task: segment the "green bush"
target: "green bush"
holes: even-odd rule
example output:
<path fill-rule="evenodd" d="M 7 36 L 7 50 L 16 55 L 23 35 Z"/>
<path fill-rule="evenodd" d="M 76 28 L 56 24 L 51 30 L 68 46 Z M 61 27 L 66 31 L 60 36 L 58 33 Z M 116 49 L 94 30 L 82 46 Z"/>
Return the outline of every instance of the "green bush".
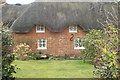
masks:
<path fill-rule="evenodd" d="M 65 59 L 69 59 L 70 57 L 70 56 L 66 54 L 62 57 Z"/>
<path fill-rule="evenodd" d="M 30 57 L 31 55 L 31 59 L 34 60 L 39 60 L 44 59 L 48 59 L 52 56 L 51 55 L 42 53 L 43 52 L 41 52 L 37 53 L 29 54 Z"/>
<path fill-rule="evenodd" d="M 84 43 L 83 44 L 85 48 L 86 49 L 82 51 L 84 59 L 85 58 L 90 58 L 94 61 L 95 69 L 94 73 L 97 77 L 102 78 L 120 78 L 119 74 L 120 70 L 120 59 L 119 61 L 120 57 L 118 51 L 119 44 L 117 43 L 119 42 L 118 37 L 118 31 L 119 29 L 112 23 L 110 23 L 106 25 L 105 26 L 103 30 L 92 30 L 89 32 L 84 40 Z"/>
<path fill-rule="evenodd" d="M 119 46 L 120 48 L 119 41 L 119 33 L 120 35 L 119 31 L 120 29 L 117 27 L 120 25 L 118 25 L 120 21 L 119 20 L 117 16 L 112 14 L 111 12 L 107 11 L 105 11 L 106 18 L 107 18 L 106 20 L 102 22 L 98 20 L 101 25 L 103 25 L 103 29 L 101 30 L 92 30 L 89 32 L 84 40 L 84 43 L 83 44 L 85 48 L 82 52 L 83 53 L 83 57 L 86 58 L 90 58 L 94 61 L 95 69 L 94 73 L 97 77 L 102 78 L 108 79 L 115 78 L 120 79 L 120 59 Z M 112 6 L 113 11 L 114 13 L 114 9 Z"/>
<path fill-rule="evenodd" d="M 11 54 L 12 50 L 12 46 L 11 48 L 12 44 L 12 39 L 11 32 L 7 29 L 6 28 L 7 27 L 3 27 L 6 29 L 1 30 L 0 32 L 2 32 L 2 79 L 5 80 L 13 80 L 14 79 L 13 74 L 13 73 L 17 73 L 15 71 L 15 66 L 10 63 L 12 63 L 14 59 L 14 55 Z"/>
<path fill-rule="evenodd" d="M 35 53 L 31 55 L 32 59 L 35 60 L 40 60 L 41 56 L 39 53 Z"/>

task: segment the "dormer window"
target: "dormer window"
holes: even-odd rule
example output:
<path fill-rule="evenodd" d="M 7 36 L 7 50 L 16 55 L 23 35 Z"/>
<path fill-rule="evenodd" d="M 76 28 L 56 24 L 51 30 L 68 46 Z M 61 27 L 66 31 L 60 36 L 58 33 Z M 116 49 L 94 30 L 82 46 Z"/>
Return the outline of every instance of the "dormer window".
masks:
<path fill-rule="evenodd" d="M 69 32 L 76 33 L 77 33 L 77 25 L 73 25 L 69 26 Z"/>
<path fill-rule="evenodd" d="M 45 31 L 45 26 L 43 25 L 36 25 L 36 32 L 39 33 L 44 33 Z"/>

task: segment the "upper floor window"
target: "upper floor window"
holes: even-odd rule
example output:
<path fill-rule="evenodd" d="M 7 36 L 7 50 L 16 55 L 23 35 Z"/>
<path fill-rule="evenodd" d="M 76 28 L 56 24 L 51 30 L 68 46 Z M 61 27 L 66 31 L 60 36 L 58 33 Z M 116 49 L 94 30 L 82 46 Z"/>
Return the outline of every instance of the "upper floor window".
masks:
<path fill-rule="evenodd" d="M 47 40 L 45 39 L 38 39 L 38 49 L 47 49 Z"/>
<path fill-rule="evenodd" d="M 79 38 L 75 38 L 74 41 L 74 49 L 85 49 L 82 44 L 83 43 L 83 39 Z"/>
<path fill-rule="evenodd" d="M 44 33 L 45 31 L 45 26 L 43 25 L 36 25 L 36 32 L 40 33 Z"/>
<path fill-rule="evenodd" d="M 69 26 L 69 32 L 73 32 L 77 33 L 77 25 L 73 25 Z"/>

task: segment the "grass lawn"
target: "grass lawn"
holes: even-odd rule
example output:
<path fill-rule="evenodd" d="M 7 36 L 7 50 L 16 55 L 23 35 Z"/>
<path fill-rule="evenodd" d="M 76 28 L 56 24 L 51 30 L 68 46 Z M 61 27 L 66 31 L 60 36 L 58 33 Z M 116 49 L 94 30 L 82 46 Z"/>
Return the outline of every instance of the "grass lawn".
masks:
<path fill-rule="evenodd" d="M 83 61 L 81 60 L 60 60 L 44 61 L 39 61 L 41 60 L 35 61 L 37 60 L 21 61 L 17 60 L 13 62 L 13 64 L 17 65 L 18 68 L 20 68 L 20 69 L 16 69 L 16 72 L 18 73 L 14 74 L 15 77 L 20 78 L 93 78 L 93 69 L 94 71 L 93 65 L 92 65 L 88 63 L 83 63 Z"/>

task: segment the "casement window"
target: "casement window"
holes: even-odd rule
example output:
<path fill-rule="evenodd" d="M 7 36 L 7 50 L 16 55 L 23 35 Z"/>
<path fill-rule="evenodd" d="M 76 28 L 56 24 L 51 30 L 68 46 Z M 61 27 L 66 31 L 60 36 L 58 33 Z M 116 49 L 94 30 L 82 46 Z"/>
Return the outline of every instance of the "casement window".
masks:
<path fill-rule="evenodd" d="M 83 39 L 79 38 L 75 38 L 74 41 L 74 49 L 85 49 L 82 44 L 83 43 Z"/>
<path fill-rule="evenodd" d="M 45 31 L 45 26 L 43 25 L 36 25 L 36 32 L 39 33 L 44 33 Z"/>
<path fill-rule="evenodd" d="M 76 33 L 77 33 L 77 25 L 70 25 L 69 28 L 69 32 Z"/>
<path fill-rule="evenodd" d="M 38 49 L 47 49 L 47 40 L 45 39 L 38 39 Z"/>

